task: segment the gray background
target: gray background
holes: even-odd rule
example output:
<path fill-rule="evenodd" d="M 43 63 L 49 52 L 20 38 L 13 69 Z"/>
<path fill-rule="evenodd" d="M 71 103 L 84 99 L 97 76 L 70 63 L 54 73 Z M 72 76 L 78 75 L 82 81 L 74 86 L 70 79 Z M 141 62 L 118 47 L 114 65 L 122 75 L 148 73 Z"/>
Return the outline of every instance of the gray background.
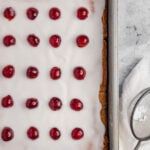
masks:
<path fill-rule="evenodd" d="M 119 50 L 118 54 L 119 56 L 119 75 L 120 93 L 121 95 L 122 89 L 122 85 L 125 79 L 134 67 L 140 60 L 144 55 L 149 55 L 150 57 L 150 0 L 119 0 L 118 12 L 119 18 L 118 23 L 119 33 L 118 31 L 119 46 L 118 44 Z"/>

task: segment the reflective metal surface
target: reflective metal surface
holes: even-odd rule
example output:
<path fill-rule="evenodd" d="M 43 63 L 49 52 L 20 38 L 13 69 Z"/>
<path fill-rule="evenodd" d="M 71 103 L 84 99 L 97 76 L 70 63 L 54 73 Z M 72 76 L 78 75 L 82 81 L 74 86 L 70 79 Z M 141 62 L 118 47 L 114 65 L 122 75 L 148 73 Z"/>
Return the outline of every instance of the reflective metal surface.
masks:
<path fill-rule="evenodd" d="M 118 36 L 118 31 L 117 33 L 118 25 L 118 0 L 109 0 L 108 5 L 109 5 L 108 12 L 108 31 L 109 29 L 108 34 L 109 43 L 108 53 L 109 71 L 109 94 L 108 92 L 109 98 L 109 132 L 110 146 L 110 150 L 119 150 L 119 92 L 118 87 L 119 89 L 118 76 Z"/>

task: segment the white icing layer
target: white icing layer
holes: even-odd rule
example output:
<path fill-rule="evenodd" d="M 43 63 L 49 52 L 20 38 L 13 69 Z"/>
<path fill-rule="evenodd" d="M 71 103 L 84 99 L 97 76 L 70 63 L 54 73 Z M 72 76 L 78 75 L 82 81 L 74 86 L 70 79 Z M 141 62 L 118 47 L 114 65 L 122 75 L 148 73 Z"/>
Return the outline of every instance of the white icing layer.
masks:
<path fill-rule="evenodd" d="M 104 0 L 96 0 L 92 1 L 88 0 L 39 0 L 12 0 L 1 0 L 0 5 L 0 30 L 0 42 L 5 34 L 11 34 L 15 36 L 17 41 L 16 45 L 10 48 L 3 47 L 2 41 L 0 44 L 0 69 L 2 69 L 5 65 L 10 64 L 14 65 L 16 69 L 16 75 L 11 79 L 6 79 L 0 74 L 0 98 L 8 94 L 13 96 L 15 103 L 14 108 L 8 109 L 0 108 L 0 130 L 5 126 L 9 126 L 14 130 L 15 136 L 13 140 L 9 142 L 4 142 L 0 139 L 0 150 L 34 150 L 46 150 L 50 149 L 57 150 L 97 150 L 102 149 L 103 145 L 104 126 L 100 120 L 99 113 L 101 107 L 99 103 L 98 95 L 102 71 L 101 61 L 102 37 L 102 25 L 101 18 L 104 7 Z M 63 106 L 60 111 L 54 112 L 49 109 L 47 104 L 48 104 L 49 99 L 54 96 L 62 98 Z M 75 66 L 83 66 L 87 71 L 87 78 L 83 81 L 78 81 L 73 78 L 72 72 Z M 85 34 L 89 36 L 90 42 L 87 47 L 80 49 L 75 44 L 75 38 L 80 34 Z M 25 99 L 33 96 L 38 98 L 40 104 L 38 108 L 34 110 L 27 110 L 24 105 Z M 79 112 L 72 111 L 69 107 L 69 103 L 72 98 L 80 98 L 84 104 L 84 109 Z M 39 70 L 40 73 L 38 78 L 33 80 L 27 79 L 25 75 L 25 71 L 28 66 L 36 66 Z M 59 34 L 62 38 L 62 43 L 60 47 L 56 49 L 49 46 L 48 39 L 51 34 Z M 60 80 L 56 81 L 52 81 L 49 77 L 49 69 L 54 66 L 59 66 L 62 70 L 62 76 Z M 34 126 L 38 128 L 40 133 L 40 138 L 34 141 L 29 140 L 26 135 L 26 131 L 29 126 Z M 53 21 L 49 19 L 48 14 L 49 9 L 54 6 L 59 7 L 63 15 L 58 21 Z M 36 34 L 41 40 L 40 45 L 36 48 L 32 48 L 26 41 L 26 36 L 31 33 Z M 89 9 L 89 18 L 84 21 L 81 21 L 76 18 L 76 11 L 81 5 Z M 70 135 L 71 130 L 76 127 L 81 127 L 84 131 L 85 135 L 83 139 L 78 141 L 72 140 Z M 3 17 L 2 13 L 5 8 L 10 6 L 14 8 L 17 14 L 14 20 L 10 22 Z M 26 9 L 32 6 L 36 7 L 39 11 L 39 14 L 35 21 L 31 21 L 26 18 Z M 58 127 L 61 132 L 61 137 L 58 141 L 53 141 L 48 134 L 51 127 Z M 93 12 L 93 7 L 96 10 Z M 91 2 L 93 6 L 91 8 Z"/>

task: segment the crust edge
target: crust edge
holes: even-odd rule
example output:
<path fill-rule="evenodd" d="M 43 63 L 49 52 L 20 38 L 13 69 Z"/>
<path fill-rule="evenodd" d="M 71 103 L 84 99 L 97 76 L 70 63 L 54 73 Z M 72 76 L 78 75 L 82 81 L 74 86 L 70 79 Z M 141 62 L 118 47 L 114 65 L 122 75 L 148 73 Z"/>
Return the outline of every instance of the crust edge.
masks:
<path fill-rule="evenodd" d="M 108 66 L 107 47 L 108 40 L 107 39 L 108 37 L 107 32 L 108 34 L 107 29 L 107 19 L 108 14 L 107 9 L 108 11 L 107 6 L 107 0 L 106 1 L 106 3 L 102 18 L 101 18 L 103 26 L 103 40 L 102 57 L 102 71 L 103 69 L 102 78 L 102 82 L 100 86 L 99 96 L 100 102 L 102 106 L 102 108 L 100 112 L 100 116 L 102 121 L 104 125 L 106 130 L 105 131 L 103 145 L 103 150 L 107 150 L 109 149 L 109 145 L 108 128 L 108 104 L 107 99 L 108 77 L 107 79 L 108 75 Z"/>

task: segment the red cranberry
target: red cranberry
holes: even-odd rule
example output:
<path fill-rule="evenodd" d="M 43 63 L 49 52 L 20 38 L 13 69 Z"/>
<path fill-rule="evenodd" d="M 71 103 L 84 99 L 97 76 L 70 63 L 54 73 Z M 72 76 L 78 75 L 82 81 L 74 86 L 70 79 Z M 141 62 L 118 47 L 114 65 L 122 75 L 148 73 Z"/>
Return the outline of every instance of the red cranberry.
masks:
<path fill-rule="evenodd" d="M 3 40 L 3 44 L 7 47 L 8 47 L 12 46 L 16 44 L 16 40 L 14 36 L 10 35 L 8 35 L 4 37 Z"/>
<path fill-rule="evenodd" d="M 50 72 L 50 75 L 53 80 L 56 80 L 60 78 L 61 76 L 61 72 L 60 68 L 56 67 L 53 67 Z"/>
<path fill-rule="evenodd" d="M 39 12 L 38 11 L 36 8 L 30 7 L 32 8 L 28 8 L 26 13 L 28 18 L 31 20 L 37 19 L 35 18 L 37 17 Z"/>
<path fill-rule="evenodd" d="M 83 108 L 83 103 L 78 99 L 72 99 L 70 103 L 70 106 L 73 110 L 78 111 L 82 110 Z"/>
<path fill-rule="evenodd" d="M 8 78 L 12 78 L 15 72 L 15 68 L 11 65 L 8 65 L 4 67 L 2 73 L 4 77 Z"/>
<path fill-rule="evenodd" d="M 52 47 L 56 48 L 60 46 L 61 42 L 61 37 L 58 35 L 52 35 L 49 39 L 49 43 L 50 43 Z"/>
<path fill-rule="evenodd" d="M 85 78 L 86 74 L 86 72 L 84 68 L 82 67 L 76 67 L 74 70 L 74 77 L 79 80 L 83 80 Z"/>
<path fill-rule="evenodd" d="M 31 98 L 27 99 L 26 103 L 26 107 L 30 109 L 33 109 L 37 107 L 38 105 L 38 100 L 35 98 Z"/>
<path fill-rule="evenodd" d="M 9 141 L 13 139 L 14 137 L 14 133 L 12 129 L 8 127 L 4 127 L 6 128 L 3 128 L 1 135 L 2 140 L 5 141 Z"/>
<path fill-rule="evenodd" d="M 61 14 L 60 10 L 57 8 L 51 8 L 49 12 L 49 16 L 51 19 L 56 20 L 60 18 Z"/>
<path fill-rule="evenodd" d="M 34 127 L 30 127 L 27 131 L 27 136 L 32 140 L 34 140 L 38 138 L 39 137 L 39 133 L 38 129 Z"/>
<path fill-rule="evenodd" d="M 71 134 L 73 139 L 75 140 L 79 140 L 79 139 L 83 138 L 84 134 L 83 130 L 80 128 L 76 128 L 72 130 L 72 134 Z"/>
<path fill-rule="evenodd" d="M 86 46 L 89 42 L 89 38 L 85 35 L 81 35 L 77 37 L 76 42 L 79 48 L 80 47 L 81 48 Z"/>
<path fill-rule="evenodd" d="M 12 7 L 9 7 L 5 9 L 3 14 L 5 18 L 6 18 L 10 21 L 11 20 L 16 16 L 16 12 L 15 11 Z"/>
<path fill-rule="evenodd" d="M 61 135 L 60 131 L 56 128 L 52 128 L 49 133 L 52 139 L 54 140 L 58 140 L 59 139 Z"/>
<path fill-rule="evenodd" d="M 6 95 L 8 96 L 3 97 L 1 102 L 2 106 L 6 108 L 11 107 L 12 107 L 14 103 L 13 104 L 13 99 L 10 95 Z"/>
<path fill-rule="evenodd" d="M 32 67 L 32 66 L 28 68 L 26 74 L 28 78 L 33 79 L 37 77 L 39 73 L 37 68 L 36 67 Z"/>
<path fill-rule="evenodd" d="M 61 109 L 62 105 L 62 103 L 60 99 L 56 97 L 55 97 L 51 98 L 51 99 L 49 103 L 49 107 L 54 111 L 58 111 L 57 110 Z"/>
<path fill-rule="evenodd" d="M 31 46 L 36 47 L 39 45 L 40 41 L 40 40 L 36 35 L 32 34 L 30 34 L 27 39 L 27 40 Z"/>
<path fill-rule="evenodd" d="M 77 17 L 81 20 L 83 20 L 87 18 L 88 16 L 88 10 L 86 8 L 82 7 L 78 9 L 77 12 Z"/>

